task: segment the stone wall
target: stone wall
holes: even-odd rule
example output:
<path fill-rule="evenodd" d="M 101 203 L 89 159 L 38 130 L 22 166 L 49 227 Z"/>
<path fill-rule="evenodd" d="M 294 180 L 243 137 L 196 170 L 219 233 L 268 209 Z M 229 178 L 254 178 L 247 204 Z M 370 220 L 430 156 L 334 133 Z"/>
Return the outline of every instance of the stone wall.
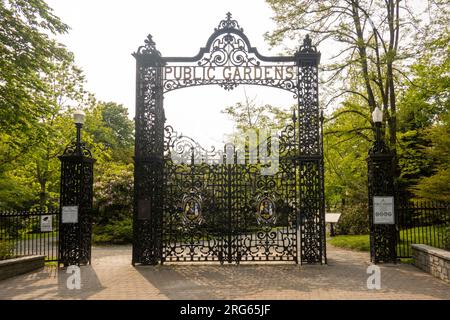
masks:
<path fill-rule="evenodd" d="M 412 244 L 412 256 L 414 261 L 414 265 L 428 273 L 429 273 L 436 277 L 445 281 L 450 282 L 450 252 L 448 251 L 421 244 Z"/>
<path fill-rule="evenodd" d="M 36 255 L 32 256 L 29 256 L 11 259 L 4 260 L 0 261 L 0 280 L 1 280 L 25 273 L 44 267 L 45 261 L 45 256 L 41 255 Z"/>

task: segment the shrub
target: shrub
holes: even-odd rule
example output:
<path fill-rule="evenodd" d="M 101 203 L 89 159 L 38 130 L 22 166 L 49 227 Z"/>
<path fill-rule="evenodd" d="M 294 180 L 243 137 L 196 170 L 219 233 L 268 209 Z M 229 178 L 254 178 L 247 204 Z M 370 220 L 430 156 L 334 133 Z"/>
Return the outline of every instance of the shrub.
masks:
<path fill-rule="evenodd" d="M 338 223 L 336 224 L 335 233 L 338 235 L 354 235 L 367 234 L 370 232 L 369 225 L 367 204 L 355 204 L 341 207 L 341 216 Z"/>
<path fill-rule="evenodd" d="M 3 260 L 14 257 L 13 256 L 13 247 L 11 243 L 4 241 L 0 241 L 0 260 Z"/>
<path fill-rule="evenodd" d="M 105 167 L 101 168 L 101 172 L 94 185 L 95 191 L 94 195 L 95 221 L 100 224 L 105 226 L 115 221 L 119 221 L 128 219 L 133 211 L 133 165 L 109 164 Z"/>
<path fill-rule="evenodd" d="M 106 225 L 102 226 L 100 225 L 94 226 L 93 231 L 93 242 L 96 243 L 119 244 L 124 244 L 131 243 L 133 238 L 132 223 L 132 218 L 127 218 L 123 220 L 119 220 L 111 221 Z"/>
<path fill-rule="evenodd" d="M 450 252 L 450 224 L 448 224 L 443 230 L 443 245 L 445 250 L 449 250 Z"/>

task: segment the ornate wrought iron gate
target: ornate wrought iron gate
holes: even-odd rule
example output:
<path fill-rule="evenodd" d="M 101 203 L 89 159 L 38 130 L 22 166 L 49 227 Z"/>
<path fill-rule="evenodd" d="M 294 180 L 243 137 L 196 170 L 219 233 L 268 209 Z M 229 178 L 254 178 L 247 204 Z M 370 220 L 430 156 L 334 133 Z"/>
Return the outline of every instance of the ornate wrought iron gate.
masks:
<path fill-rule="evenodd" d="M 261 261 L 297 261 L 297 183 L 298 173 L 296 169 L 294 126 L 288 126 L 280 136 L 280 158 L 277 172 L 272 175 L 263 175 L 260 170 L 269 164 L 251 163 L 249 152 L 240 155 L 232 144 L 225 145 L 223 152 L 207 151 L 192 139 L 182 136 L 177 136 L 171 127 L 166 127 L 166 142 L 165 146 L 162 239 L 163 246 L 162 261 L 218 261 L 222 262 Z M 182 157 L 185 161 L 176 161 Z"/>
<path fill-rule="evenodd" d="M 150 35 L 134 55 L 137 61 L 136 84 L 135 197 L 133 258 L 132 263 L 155 264 L 167 261 L 211 261 L 232 262 L 265 260 L 274 261 L 294 261 L 304 263 L 326 263 L 321 115 L 318 103 L 318 66 L 320 55 L 307 36 L 295 55 L 270 57 L 261 55 L 250 43 L 237 22 L 228 13 L 226 19 L 221 21 L 199 53 L 192 57 L 162 57 Z M 280 156 L 278 173 L 272 176 L 260 175 L 260 165 L 229 160 L 223 164 L 195 163 L 196 152 L 201 149 L 194 141 L 176 135 L 170 127 L 165 127 L 163 95 L 178 88 L 216 84 L 229 91 L 240 84 L 268 86 L 291 92 L 298 102 L 297 115 L 280 136 Z M 191 163 L 175 163 L 172 156 L 183 146 L 192 148 Z"/>

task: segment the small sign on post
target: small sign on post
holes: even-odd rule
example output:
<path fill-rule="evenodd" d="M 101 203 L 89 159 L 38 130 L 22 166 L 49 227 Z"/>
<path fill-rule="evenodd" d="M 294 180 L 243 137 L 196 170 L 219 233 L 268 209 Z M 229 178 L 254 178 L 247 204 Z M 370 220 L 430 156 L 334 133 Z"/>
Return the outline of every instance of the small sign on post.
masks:
<path fill-rule="evenodd" d="M 395 224 L 394 207 L 394 197 L 390 196 L 391 197 L 375 196 L 373 198 L 373 224 Z"/>
<path fill-rule="evenodd" d="M 78 223 L 78 206 L 63 206 L 62 209 L 62 223 Z"/>
<path fill-rule="evenodd" d="M 43 232 L 51 232 L 53 231 L 52 226 L 52 216 L 50 215 L 43 215 L 42 217 L 41 215 L 40 226 L 40 231 Z"/>
<path fill-rule="evenodd" d="M 339 221 L 341 214 L 342 213 L 325 213 L 325 222 L 330 224 L 330 235 L 331 237 L 335 236 L 334 225 Z"/>

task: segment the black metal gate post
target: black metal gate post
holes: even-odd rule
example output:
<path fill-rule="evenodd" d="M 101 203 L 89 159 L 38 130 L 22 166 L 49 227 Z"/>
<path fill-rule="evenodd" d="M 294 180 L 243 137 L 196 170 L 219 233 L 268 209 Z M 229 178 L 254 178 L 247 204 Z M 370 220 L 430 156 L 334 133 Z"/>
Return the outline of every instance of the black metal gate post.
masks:
<path fill-rule="evenodd" d="M 310 37 L 306 36 L 303 45 L 296 55 L 298 69 L 298 129 L 299 153 L 298 164 L 299 168 L 300 228 L 301 264 L 326 263 L 325 215 L 323 151 L 321 123 L 322 119 L 318 101 L 318 66 L 320 59 L 320 52 L 312 45 Z"/>
<path fill-rule="evenodd" d="M 137 263 L 146 264 L 156 264 L 161 261 L 162 252 L 161 226 L 162 222 L 163 194 L 163 171 L 164 125 L 165 119 L 163 105 L 162 69 L 163 64 L 160 53 L 156 49 L 150 34 L 144 44 L 133 55 L 136 59 L 136 107 L 135 124 L 134 189 L 133 250 L 132 261 L 133 265 Z"/>
<path fill-rule="evenodd" d="M 58 257 L 59 263 L 65 266 L 91 263 L 92 212 L 93 190 L 93 165 L 95 161 L 90 152 L 79 139 L 80 135 L 81 124 L 77 124 L 77 142 L 67 147 L 63 155 L 59 157 L 61 163 L 60 198 L 60 206 L 61 216 L 59 222 L 59 252 Z"/>
<path fill-rule="evenodd" d="M 396 228 L 397 218 L 396 209 L 393 213 L 394 223 L 388 224 L 377 224 L 374 217 L 374 197 L 393 197 L 394 203 L 393 209 L 395 206 L 394 166 L 393 165 L 394 155 L 380 138 L 381 122 L 375 123 L 377 132 L 377 137 L 375 142 L 369 153 L 367 160 L 368 164 L 368 188 L 370 235 L 370 245 L 371 261 L 374 263 L 395 263 L 397 260 L 396 247 L 397 235 Z"/>

